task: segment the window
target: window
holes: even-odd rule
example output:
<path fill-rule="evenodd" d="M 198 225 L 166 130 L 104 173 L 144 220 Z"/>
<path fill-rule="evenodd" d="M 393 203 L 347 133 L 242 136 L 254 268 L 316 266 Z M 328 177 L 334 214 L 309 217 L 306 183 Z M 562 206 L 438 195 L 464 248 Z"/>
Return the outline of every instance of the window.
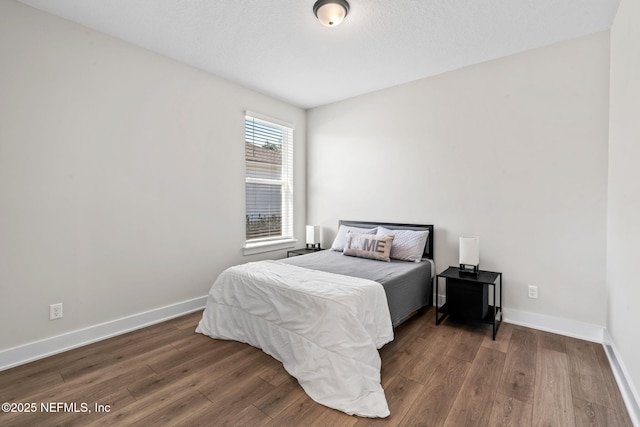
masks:
<path fill-rule="evenodd" d="M 293 197 L 292 160 L 293 130 L 292 126 L 276 120 L 260 116 L 254 113 L 247 112 L 245 117 L 246 211 L 246 238 L 247 244 L 254 244 L 293 239 Z"/>

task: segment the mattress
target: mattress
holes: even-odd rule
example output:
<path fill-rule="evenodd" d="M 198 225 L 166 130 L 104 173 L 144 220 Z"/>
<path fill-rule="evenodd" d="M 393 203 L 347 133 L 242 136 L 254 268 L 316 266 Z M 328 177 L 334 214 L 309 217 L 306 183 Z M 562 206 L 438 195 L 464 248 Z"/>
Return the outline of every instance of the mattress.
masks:
<path fill-rule="evenodd" d="M 404 321 L 415 311 L 430 304 L 431 300 L 434 267 L 431 260 L 425 260 L 421 262 L 412 262 L 393 260 L 386 262 L 348 256 L 337 251 L 325 250 L 309 254 L 283 259 L 281 262 L 309 269 L 371 280 L 382 284 L 386 293 L 392 324 L 394 328 Z"/>

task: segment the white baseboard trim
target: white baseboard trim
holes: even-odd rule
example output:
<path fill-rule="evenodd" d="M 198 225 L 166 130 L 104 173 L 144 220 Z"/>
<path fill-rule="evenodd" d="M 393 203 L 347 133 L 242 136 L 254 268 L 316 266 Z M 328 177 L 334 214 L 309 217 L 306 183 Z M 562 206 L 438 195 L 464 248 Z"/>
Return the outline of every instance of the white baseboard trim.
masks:
<path fill-rule="evenodd" d="M 605 328 L 604 339 L 604 348 L 606 353 L 615 378 L 634 426 L 640 427 L 640 395 L 633 385 L 629 378 L 628 372 L 611 337 Z"/>
<path fill-rule="evenodd" d="M 600 343 L 604 343 L 604 326 L 596 325 L 558 317 L 505 308 L 504 313 L 504 320 L 505 322 L 527 327 L 594 342 Z"/>
<path fill-rule="evenodd" d="M 19 346 L 0 351 L 0 371 L 4 370 L 36 360 L 122 334 L 190 313 L 205 308 L 206 296 L 204 296 L 166 306 L 107 322 Z"/>

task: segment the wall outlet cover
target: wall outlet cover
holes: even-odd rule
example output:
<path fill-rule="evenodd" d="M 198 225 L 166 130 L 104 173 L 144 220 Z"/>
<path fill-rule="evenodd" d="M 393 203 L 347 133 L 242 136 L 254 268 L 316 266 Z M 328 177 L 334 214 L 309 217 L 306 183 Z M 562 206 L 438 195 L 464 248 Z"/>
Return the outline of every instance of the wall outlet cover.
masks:
<path fill-rule="evenodd" d="M 62 303 L 58 303 L 56 304 L 51 304 L 50 307 L 50 320 L 54 320 L 59 319 L 63 317 L 63 305 Z"/>

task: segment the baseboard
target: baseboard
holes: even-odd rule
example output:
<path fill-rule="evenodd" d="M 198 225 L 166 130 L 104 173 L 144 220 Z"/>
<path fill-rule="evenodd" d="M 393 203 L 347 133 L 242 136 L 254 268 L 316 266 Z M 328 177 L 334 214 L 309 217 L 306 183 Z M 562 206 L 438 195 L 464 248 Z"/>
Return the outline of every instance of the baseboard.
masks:
<path fill-rule="evenodd" d="M 604 343 L 604 332 L 605 328 L 601 326 L 558 317 L 505 308 L 504 313 L 504 320 L 505 322 L 527 327 L 594 342 L 600 343 Z"/>
<path fill-rule="evenodd" d="M 72 349 L 158 323 L 205 308 L 206 296 L 193 299 L 166 306 L 96 325 L 49 338 L 0 351 L 0 371 Z"/>
<path fill-rule="evenodd" d="M 606 353 L 615 378 L 634 426 L 640 426 L 640 395 L 633 385 L 629 378 L 628 372 L 620 357 L 616 347 L 607 330 L 605 328 L 604 339 L 604 348 Z"/>

